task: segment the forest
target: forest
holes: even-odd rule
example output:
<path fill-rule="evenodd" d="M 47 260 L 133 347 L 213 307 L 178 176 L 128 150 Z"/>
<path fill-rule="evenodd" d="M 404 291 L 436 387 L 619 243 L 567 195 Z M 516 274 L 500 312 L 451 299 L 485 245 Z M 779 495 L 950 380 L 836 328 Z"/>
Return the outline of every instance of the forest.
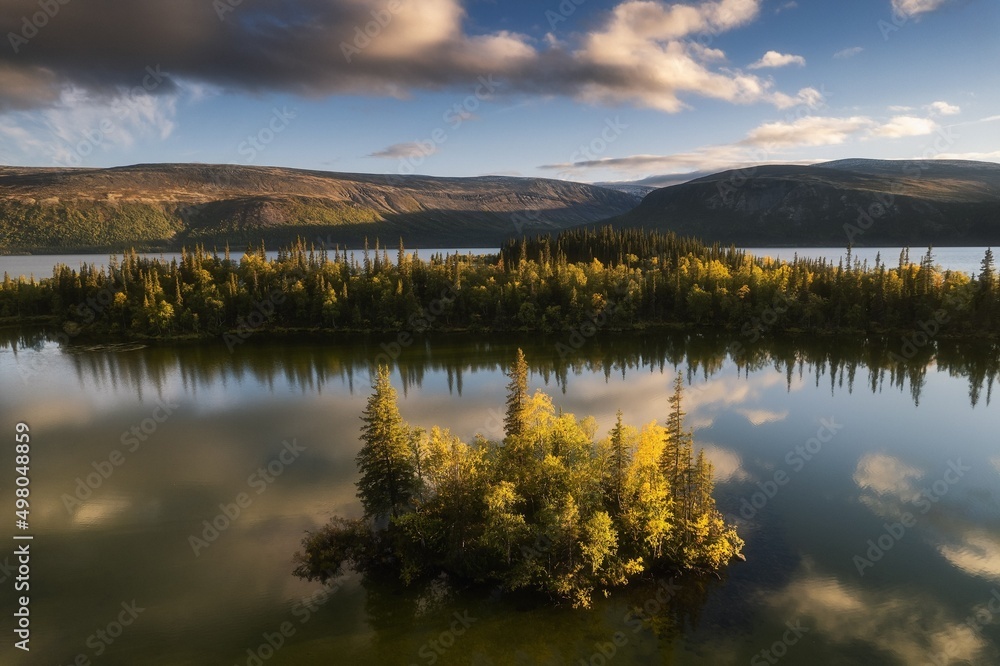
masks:
<path fill-rule="evenodd" d="M 184 251 L 179 260 L 146 259 L 133 252 L 111 257 L 108 266 L 56 267 L 52 277 L 40 280 L 5 275 L 0 287 L 0 319 L 23 321 L 32 317 L 56 322 L 73 334 L 134 339 L 224 336 L 230 347 L 261 331 L 401 331 L 406 335 L 446 330 L 575 332 L 579 336 L 597 329 L 636 330 L 658 326 L 696 326 L 729 329 L 753 340 L 766 333 L 918 333 L 926 338 L 995 337 L 1000 323 L 999 289 L 992 251 L 987 251 L 977 276 L 936 267 L 932 248 L 914 262 L 906 249 L 893 264 L 880 256 L 872 266 L 852 258 L 836 264 L 812 259 L 777 261 L 675 235 L 605 228 L 511 241 L 496 255 L 436 254 L 425 259 L 401 246 L 392 252 L 377 245 L 358 252 L 312 247 L 300 242 L 269 261 L 262 244 L 235 258 L 199 247 Z"/>
<path fill-rule="evenodd" d="M 683 377 L 678 373 L 663 426 L 653 422 L 639 429 L 624 425 L 621 410 L 608 436 L 595 442 L 596 420 L 559 412 L 546 393 L 528 393 L 528 366 L 520 348 L 509 369 L 503 441 L 488 441 L 480 435 L 469 445 L 436 426 L 429 432 L 409 427 L 401 417 L 387 366 L 379 366 L 362 420 L 357 489 L 365 515 L 356 521 L 338 518 L 304 538 L 295 574 L 325 582 L 349 568 L 370 575 L 390 574 L 406 584 L 445 573 L 458 580 L 499 586 L 506 590 L 532 590 L 577 607 L 588 607 L 595 593 L 605 594 L 644 573 L 668 570 L 715 572 L 740 555 L 743 543 L 732 526 L 726 525 L 712 498 L 713 470 L 702 449 L 695 455 L 691 432 L 684 428 Z"/>

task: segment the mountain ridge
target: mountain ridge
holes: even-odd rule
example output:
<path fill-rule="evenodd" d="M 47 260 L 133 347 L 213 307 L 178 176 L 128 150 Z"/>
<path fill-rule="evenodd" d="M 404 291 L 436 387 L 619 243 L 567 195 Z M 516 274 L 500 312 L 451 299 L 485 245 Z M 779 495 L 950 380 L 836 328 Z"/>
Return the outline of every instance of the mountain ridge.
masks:
<path fill-rule="evenodd" d="M 748 246 L 844 246 L 850 243 L 857 245 L 991 245 L 1000 243 L 1000 163 L 955 160 L 868 160 L 859 158 L 807 165 L 766 165 L 723 171 L 650 192 L 636 208 L 610 222 L 618 228 L 640 227 L 699 237 L 705 241 Z"/>
<path fill-rule="evenodd" d="M 628 211 L 640 201 L 637 196 L 593 185 L 548 179 L 484 176 L 466 178 L 342 173 L 279 167 L 189 164 L 142 164 L 107 168 L 0 167 L 0 252 L 70 249 L 120 250 L 127 246 L 169 249 L 196 243 L 211 245 L 250 243 L 289 244 L 299 237 L 321 244 L 357 245 L 367 239 L 394 245 L 401 236 L 411 246 L 497 246 L 509 236 L 597 222 Z"/>
<path fill-rule="evenodd" d="M 197 164 L 142 164 L 105 168 L 77 168 L 0 166 L 0 254 L 78 251 L 173 250 L 197 244 L 213 247 L 255 245 L 286 246 L 300 238 L 317 246 L 357 247 L 365 242 L 395 245 L 400 238 L 409 247 L 499 247 L 507 238 L 606 224 L 670 231 L 712 242 L 750 246 L 996 245 L 1000 243 L 1000 164 L 962 160 L 875 160 L 856 158 L 804 165 L 774 164 L 722 171 L 652 191 L 619 183 L 586 184 L 552 179 L 503 176 L 448 177 L 343 173 L 282 167 Z"/>

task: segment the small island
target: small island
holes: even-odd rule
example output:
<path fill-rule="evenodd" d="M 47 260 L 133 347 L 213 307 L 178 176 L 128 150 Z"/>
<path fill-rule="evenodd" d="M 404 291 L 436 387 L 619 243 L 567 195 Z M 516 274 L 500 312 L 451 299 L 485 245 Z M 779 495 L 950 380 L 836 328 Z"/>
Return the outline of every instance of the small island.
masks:
<path fill-rule="evenodd" d="M 694 455 L 693 436 L 684 426 L 683 379 L 677 375 L 664 426 L 653 422 L 637 429 L 623 423 L 621 410 L 609 435 L 595 442 L 596 420 L 560 412 L 544 392 L 528 393 L 528 366 L 520 348 L 509 370 L 503 441 L 490 441 L 479 435 L 470 445 L 437 426 L 428 432 L 408 426 L 401 417 L 387 367 L 379 366 L 362 420 L 358 491 L 365 515 L 356 521 L 338 518 L 304 538 L 295 574 L 306 579 L 328 581 L 350 568 L 365 574 L 395 576 L 405 584 L 443 574 L 459 580 L 498 586 L 506 590 L 533 590 L 578 607 L 589 607 L 594 594 L 604 594 L 646 572 L 673 571 L 716 572 L 741 554 L 744 542 L 724 520 L 713 499 L 713 469 L 703 450 Z"/>
<path fill-rule="evenodd" d="M 427 260 L 399 245 L 394 261 L 380 245 L 357 253 L 299 242 L 270 259 L 263 244 L 236 257 L 197 247 L 172 260 L 139 257 L 133 250 L 110 258 L 107 265 L 83 264 L 78 270 L 59 264 L 49 279 L 4 276 L 0 284 L 0 324 L 50 323 L 60 327 L 59 339 L 141 341 L 221 338 L 230 351 L 255 336 L 393 334 L 392 346 L 407 347 L 418 337 L 446 332 L 567 334 L 558 351 L 564 356 L 600 331 L 641 331 L 657 328 L 727 330 L 739 334 L 738 348 L 768 335 L 803 334 L 869 336 L 900 341 L 898 360 L 907 360 L 934 338 L 996 339 L 1000 327 L 1000 289 L 992 250 L 986 249 L 977 276 L 939 268 L 930 247 L 916 263 L 905 248 L 894 266 L 879 254 L 872 265 L 849 254 L 839 263 L 795 256 L 790 263 L 673 234 L 604 227 L 508 241 L 496 255 L 433 254 Z"/>

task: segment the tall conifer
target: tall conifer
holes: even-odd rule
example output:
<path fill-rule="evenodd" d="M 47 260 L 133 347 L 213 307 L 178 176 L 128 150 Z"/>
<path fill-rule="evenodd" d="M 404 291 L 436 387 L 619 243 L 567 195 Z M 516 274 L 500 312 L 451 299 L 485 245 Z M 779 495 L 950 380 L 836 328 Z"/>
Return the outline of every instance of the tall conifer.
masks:
<path fill-rule="evenodd" d="M 525 417 L 528 397 L 527 392 L 527 380 L 528 368 L 522 349 L 518 348 L 515 359 L 508 373 L 509 381 L 507 388 L 506 413 L 504 421 L 506 439 L 511 440 L 521 436 L 526 431 Z"/>
<path fill-rule="evenodd" d="M 408 505 L 415 488 L 414 461 L 410 445 L 410 434 L 399 413 L 396 392 L 390 383 L 388 367 L 379 365 L 372 392 L 363 415 L 362 435 L 363 445 L 356 459 L 361 477 L 357 484 L 359 497 L 362 503 L 366 518 L 377 518 L 387 516 L 398 517 L 401 510 Z"/>

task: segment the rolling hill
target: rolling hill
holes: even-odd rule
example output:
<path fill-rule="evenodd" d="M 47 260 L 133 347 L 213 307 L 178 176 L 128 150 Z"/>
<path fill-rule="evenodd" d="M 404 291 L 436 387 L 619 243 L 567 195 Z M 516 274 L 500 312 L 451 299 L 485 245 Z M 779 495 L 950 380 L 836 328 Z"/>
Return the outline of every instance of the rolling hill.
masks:
<path fill-rule="evenodd" d="M 0 167 L 0 253 L 70 251 L 118 251 L 128 247 L 165 250 L 198 243 L 219 247 L 228 242 L 234 249 L 263 240 L 271 247 L 285 245 L 300 237 L 319 245 L 357 245 L 380 238 L 383 244 L 394 246 L 400 237 L 411 247 L 494 247 L 510 236 L 592 223 L 627 212 L 640 201 L 637 195 L 591 185 L 554 180 L 492 176 L 472 178 L 446 178 L 332 173 L 281 168 L 190 164 L 155 164 L 102 169 L 71 169 Z"/>
<path fill-rule="evenodd" d="M 723 172 L 653 191 L 633 210 L 611 221 L 614 226 L 667 230 L 704 239 L 747 246 L 846 246 L 849 241 L 858 246 L 898 245 L 921 246 L 1000 245 L 1000 164 L 950 160 L 910 161 L 850 159 L 807 166 L 770 165 Z"/>

